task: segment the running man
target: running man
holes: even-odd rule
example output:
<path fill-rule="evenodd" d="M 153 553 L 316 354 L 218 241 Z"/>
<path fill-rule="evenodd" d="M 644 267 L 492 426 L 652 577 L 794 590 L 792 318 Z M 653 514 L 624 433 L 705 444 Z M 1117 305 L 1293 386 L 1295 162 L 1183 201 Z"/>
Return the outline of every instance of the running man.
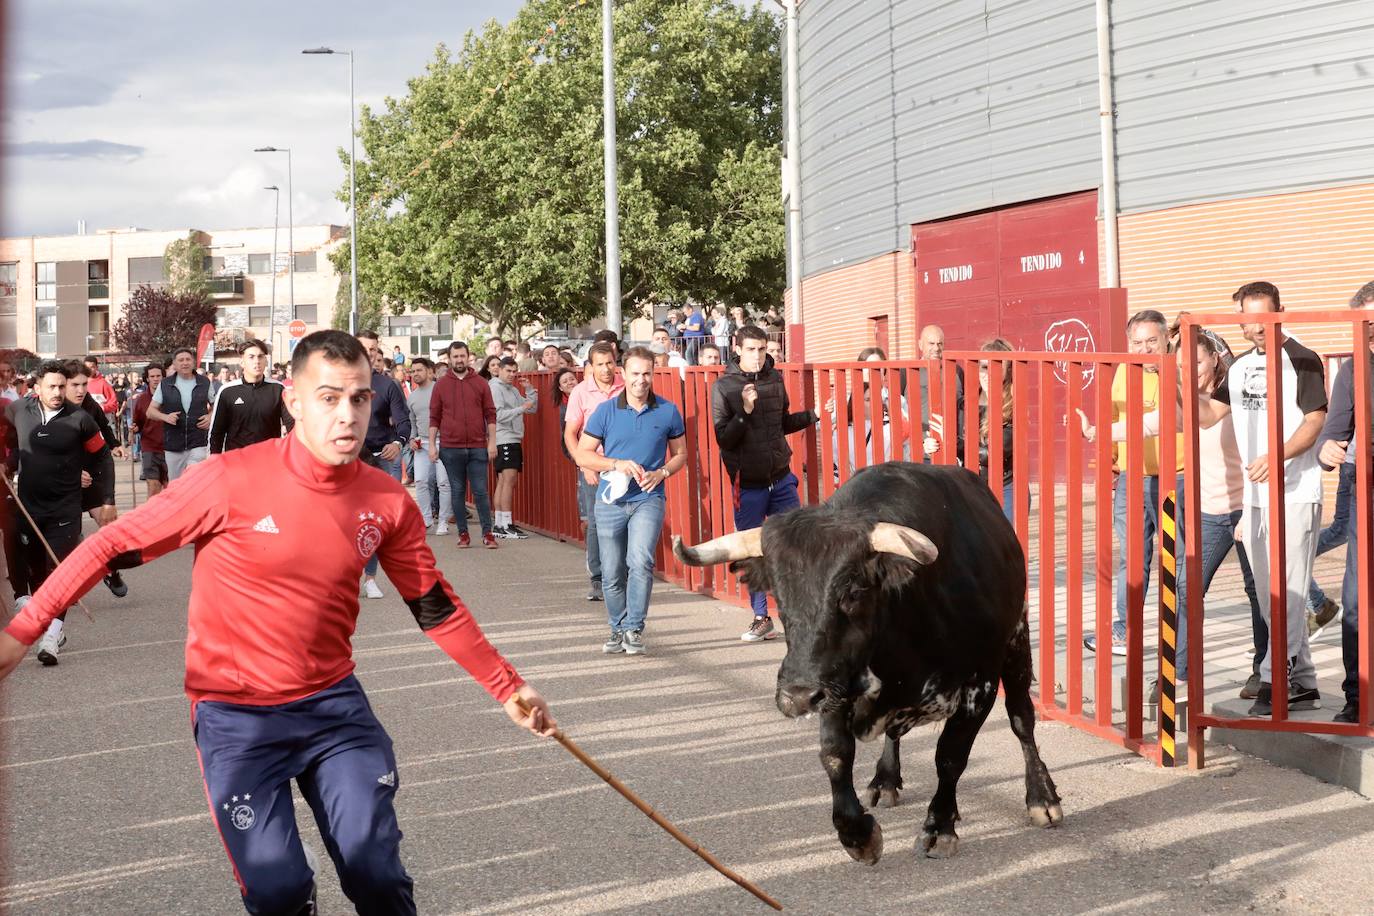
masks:
<path fill-rule="evenodd" d="M 60 561 L 73 552 L 81 540 L 83 474 L 94 477 L 109 448 L 92 415 L 67 400 L 67 385 L 74 373 L 72 365 L 50 360 L 39 367 L 37 398 L 22 398 L 6 407 L 7 474 L 19 470 L 18 497 L 33 522 L 19 513 L 18 570 L 10 570 L 21 596 L 15 602 L 16 611 L 23 607 L 53 571 L 44 540 Z M 68 640 L 63 628 L 66 611 L 75 599 L 57 602 L 48 601 L 41 623 L 31 626 L 24 646 L 2 638 L 0 669 L 6 673 L 21 660 L 27 646 L 38 640 L 37 659 L 45 666 L 56 665 L 58 653 Z M 87 584 L 85 590 L 113 570 L 103 570 Z"/>
<path fill-rule="evenodd" d="M 159 364 L 151 363 L 145 369 L 143 375 L 146 387 L 134 401 L 132 422 L 139 435 L 141 470 L 140 478 L 145 481 L 149 498 L 158 495 L 167 484 L 169 478 L 163 446 L 163 423 L 150 417 L 149 410 L 155 393 L 160 387 L 164 378 L 164 370 Z"/>
<path fill-rule="evenodd" d="M 211 384 L 209 379 L 195 372 L 195 350 L 180 348 L 173 356 L 172 364 L 175 374 L 154 390 L 152 402 L 147 411 L 149 417 L 164 423 L 163 447 L 170 481 L 175 481 L 186 469 L 208 457 L 208 432 L 210 425 Z"/>
<path fill-rule="evenodd" d="M 91 361 L 89 357 L 85 362 L 71 361 L 66 365 L 70 375 L 66 388 L 66 397 L 69 403 L 87 412 L 96 423 L 108 448 L 100 456 L 97 469 L 89 474 L 89 480 L 83 480 L 81 507 L 102 528 L 118 518 L 115 490 L 115 458 L 126 458 L 127 454 L 109 422 L 109 415 L 89 391 Z M 105 577 L 105 584 L 116 597 L 127 597 L 128 587 L 117 570 Z"/>
<path fill-rule="evenodd" d="M 253 339 L 243 344 L 240 350 L 242 371 L 241 380 L 223 385 L 216 397 L 211 417 L 209 440 L 210 454 L 216 454 L 282 436 L 283 427 L 288 433 L 294 422 L 285 406 L 283 385 L 273 380 L 266 379 L 265 374 L 271 348 L 261 340 Z"/>
<path fill-rule="evenodd" d="M 423 631 L 494 697 L 515 723 L 539 735 L 551 735 L 556 725 L 543 699 L 487 641 L 471 615 L 435 566 L 416 505 L 397 480 L 358 461 L 368 423 L 372 390 L 371 369 L 360 342 L 344 332 L 329 330 L 302 338 L 293 357 L 294 385 L 287 402 L 296 424 L 292 435 L 220 455 L 192 469 L 162 494 L 84 542 L 0 635 L 0 677 L 8 676 L 49 621 L 114 567 L 139 565 L 192 542 L 197 544 L 189 608 L 186 691 L 192 704 L 193 732 L 212 812 L 249 913 L 312 913 L 315 881 L 297 830 L 290 782 L 294 779 L 312 810 L 346 894 L 360 913 L 415 914 L 411 879 L 401 863 L 394 799 L 399 782 L 391 740 L 373 713 L 354 674 L 351 639 L 360 609 L 356 585 L 365 560 L 376 553 Z M 59 409 L 65 377 L 55 368 L 51 386 Z M 102 444 L 92 425 L 83 429 L 88 441 Z"/>

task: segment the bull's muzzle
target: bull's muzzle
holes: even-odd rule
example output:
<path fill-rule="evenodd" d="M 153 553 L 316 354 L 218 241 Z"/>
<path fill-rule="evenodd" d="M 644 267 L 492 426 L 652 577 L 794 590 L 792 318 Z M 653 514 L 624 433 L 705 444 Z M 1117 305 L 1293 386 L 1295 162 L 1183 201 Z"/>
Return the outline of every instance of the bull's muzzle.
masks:
<path fill-rule="evenodd" d="M 790 685 L 784 687 L 780 686 L 777 691 L 776 704 L 785 717 L 796 718 L 807 715 L 815 710 L 823 701 L 825 696 L 824 691 L 818 688 L 804 685 Z"/>

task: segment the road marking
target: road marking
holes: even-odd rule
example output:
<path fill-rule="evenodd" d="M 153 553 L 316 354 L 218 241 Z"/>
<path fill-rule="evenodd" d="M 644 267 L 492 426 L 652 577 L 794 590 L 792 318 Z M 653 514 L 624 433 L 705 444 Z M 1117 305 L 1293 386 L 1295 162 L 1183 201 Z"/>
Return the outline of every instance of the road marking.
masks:
<path fill-rule="evenodd" d="M 24 761 L 0 765 L 0 770 L 46 765 L 86 758 L 166 746 L 191 743 L 189 738 L 183 738 L 158 742 L 74 754 L 29 761 Z"/>

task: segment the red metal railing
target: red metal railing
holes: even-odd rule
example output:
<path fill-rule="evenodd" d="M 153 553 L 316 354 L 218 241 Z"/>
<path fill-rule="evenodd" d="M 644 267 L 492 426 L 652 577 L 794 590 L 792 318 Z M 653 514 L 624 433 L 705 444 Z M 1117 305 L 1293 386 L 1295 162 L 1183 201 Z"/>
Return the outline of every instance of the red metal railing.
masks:
<path fill-rule="evenodd" d="M 1287 574 L 1285 537 L 1269 538 L 1270 581 L 1256 584 L 1256 588 L 1268 587 L 1271 611 L 1269 628 L 1273 702 L 1271 717 L 1230 718 L 1196 710 L 1188 722 L 1189 765 L 1200 768 L 1205 762 L 1202 729 L 1213 727 L 1374 737 L 1371 721 L 1371 590 L 1374 585 L 1371 544 L 1370 367 L 1367 357 L 1353 360 L 1354 430 L 1350 446 L 1356 449 L 1355 501 L 1357 526 L 1355 543 L 1361 553 L 1357 560 L 1359 703 L 1356 724 L 1293 719 L 1288 716 Z M 1353 354 L 1369 353 L 1371 312 L 1331 311 L 1324 312 L 1245 314 L 1245 322 L 1266 327 L 1267 450 L 1271 472 L 1268 479 L 1268 530 L 1286 532 L 1285 477 L 1271 470 L 1284 467 L 1283 378 L 1279 353 L 1285 339 L 1283 325 L 1322 323 L 1350 324 Z M 1194 360 L 1184 360 L 1183 421 L 1187 470 L 1185 503 L 1188 532 L 1200 529 L 1197 368 Z M 1189 692 L 1192 697 L 1204 697 L 1203 606 L 1199 592 L 1191 587 L 1187 593 Z M 1200 326 L 1235 326 L 1239 316 L 1188 316 L 1183 322 L 1184 353 L 1195 352 Z M 1192 537 L 1185 546 L 1190 581 L 1200 581 L 1201 539 Z"/>
<path fill-rule="evenodd" d="M 781 365 L 792 410 L 816 410 L 820 422 L 789 438 L 803 505 L 821 503 L 861 468 L 880 461 L 923 458 L 922 417 L 936 416 L 944 425 L 931 461 L 978 469 L 980 368 L 985 366 L 989 402 L 999 407 L 1007 371 L 1012 374 L 1012 521 L 1026 554 L 1031 616 L 1037 643 L 1040 712 L 1158 761 L 1163 737 L 1145 729 L 1145 645 L 1155 646 L 1160 605 L 1144 616 L 1147 583 L 1143 568 L 1147 437 L 1144 430 L 1146 373 L 1157 373 L 1159 393 L 1178 391 L 1180 376 L 1175 356 L 1103 353 L 949 352 L 939 364 L 917 360 Z M 667 481 L 668 510 L 657 559 L 662 576 L 683 587 L 744 607 L 748 594 L 725 567 L 683 567 L 666 547 L 674 534 L 696 543 L 733 531 L 733 494 L 721 460 L 711 418 L 711 388 L 721 368 L 655 371 L 655 393 L 678 404 L 684 416 L 689 461 L 686 472 Z M 1166 499 L 1178 499 L 1170 470 L 1185 470 L 1183 533 L 1186 551 L 1189 693 L 1195 704 L 1187 727 L 1191 762 L 1199 767 L 1203 759 L 1202 729 L 1210 725 L 1374 736 L 1369 726 L 1293 721 L 1286 717 L 1286 673 L 1277 665 L 1273 719 L 1223 720 L 1202 710 L 1204 657 L 1200 556 L 1202 548 L 1195 402 L 1160 396 L 1155 451 L 1161 482 L 1155 511 L 1162 519 Z M 517 486 L 515 509 L 521 524 L 563 539 L 579 540 L 574 466 L 562 453 L 557 411 L 545 409 L 527 419 L 526 468 Z M 1119 671 L 1111 653 L 1118 551 L 1125 549 L 1126 647 L 1121 697 L 1115 696 Z M 1003 414 L 994 407 L 988 414 L 988 485 L 1000 501 L 1003 497 Z M 1369 545 L 1369 455 L 1361 448 L 1358 466 L 1359 544 Z M 1350 321 L 1357 334 L 1367 334 L 1369 319 L 1343 312 L 1255 318 L 1258 323 Z M 1370 641 L 1361 637 L 1361 723 L 1369 723 Z M 1287 660 L 1282 602 L 1276 602 L 1271 632 L 1274 660 Z M 1125 544 L 1113 545 L 1114 487 L 1125 487 Z M 1360 633 L 1369 634 L 1369 550 L 1366 545 L 1360 588 Z M 1186 319 L 1187 352 L 1195 352 L 1197 326 L 1234 323 L 1234 317 Z M 1283 595 L 1283 544 L 1272 544 L 1272 593 Z M 1110 428 L 1112 419 L 1123 421 L 1125 466 L 1118 468 Z M 1094 419 L 1099 434 L 1091 445 L 1077 433 L 1079 408 Z M 552 405 L 551 377 L 538 372 L 526 380 L 540 389 L 541 405 Z M 1094 633 L 1098 647 L 1089 678 L 1081 645 L 1085 633 Z M 1370 404 L 1357 398 L 1357 428 L 1368 442 Z M 1183 390 L 1196 392 L 1196 361 L 1184 359 Z M 1368 392 L 1368 366 L 1358 365 L 1355 391 Z M 1270 508 L 1273 530 L 1283 530 L 1282 499 Z M 1162 537 L 1157 531 L 1152 560 L 1163 577 Z M 1280 391 L 1277 363 L 1270 365 L 1270 392 Z M 1271 436 L 1282 429 L 1280 410 L 1270 413 Z M 961 374 L 965 408 L 959 437 L 959 394 Z M 1180 455 L 1179 429 L 1190 430 Z M 1122 390 L 1114 406 L 1113 382 Z"/>

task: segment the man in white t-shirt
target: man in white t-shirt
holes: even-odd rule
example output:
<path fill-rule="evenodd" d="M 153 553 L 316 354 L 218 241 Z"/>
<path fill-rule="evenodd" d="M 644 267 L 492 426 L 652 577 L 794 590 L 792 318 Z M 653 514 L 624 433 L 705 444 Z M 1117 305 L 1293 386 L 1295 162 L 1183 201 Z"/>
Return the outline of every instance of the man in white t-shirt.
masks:
<path fill-rule="evenodd" d="M 1321 467 L 1314 447 L 1328 411 L 1322 359 L 1286 333 L 1280 353 L 1282 379 L 1287 607 L 1286 629 L 1289 672 L 1288 710 L 1317 709 L 1321 703 L 1309 647 L 1304 594 L 1313 568 L 1322 500 Z M 1233 417 L 1237 447 L 1246 470 L 1241 538 L 1252 565 L 1263 620 L 1272 626 L 1269 556 L 1269 491 L 1268 404 L 1265 325 L 1242 323 L 1242 333 L 1255 347 L 1235 360 L 1222 384 L 1208 397 L 1200 398 L 1199 417 L 1203 427 L 1210 427 L 1229 414 Z M 1232 297 L 1241 313 L 1281 312 L 1279 290 L 1268 282 L 1254 282 L 1241 287 Z M 1248 713 L 1254 717 L 1272 714 L 1272 656 L 1270 652 L 1261 663 L 1259 693 Z"/>

